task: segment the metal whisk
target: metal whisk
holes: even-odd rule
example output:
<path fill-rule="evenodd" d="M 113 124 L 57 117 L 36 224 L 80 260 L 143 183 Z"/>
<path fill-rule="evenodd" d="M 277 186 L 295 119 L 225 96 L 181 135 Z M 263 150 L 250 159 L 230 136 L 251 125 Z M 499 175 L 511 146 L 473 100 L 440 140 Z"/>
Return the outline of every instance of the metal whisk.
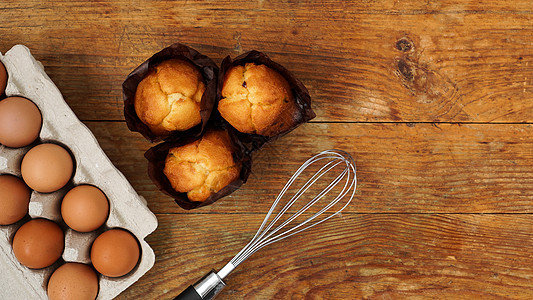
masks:
<path fill-rule="evenodd" d="M 189 287 L 174 299 L 177 300 L 198 300 L 213 299 L 225 286 L 223 279 L 245 260 L 260 249 L 275 242 L 279 241 L 323 222 L 339 214 L 351 201 L 354 196 L 356 188 L 356 168 L 352 157 L 344 151 L 335 149 L 323 151 L 304 162 L 288 181 L 275 200 L 257 232 L 250 242 L 228 263 L 216 274 L 213 270 L 197 282 Z M 292 194 L 291 193 L 293 184 L 307 171 L 311 174 L 307 181 Z M 312 192 L 311 186 L 326 182 L 324 187 L 310 199 L 305 199 L 306 192 Z M 290 210 L 299 201 L 304 205 L 291 214 Z M 304 212 L 311 215 L 305 219 Z M 308 213 L 312 208 L 317 212 Z M 284 205 L 279 205 L 284 200 L 286 201 Z M 288 200 L 284 199 L 291 196 Z"/>

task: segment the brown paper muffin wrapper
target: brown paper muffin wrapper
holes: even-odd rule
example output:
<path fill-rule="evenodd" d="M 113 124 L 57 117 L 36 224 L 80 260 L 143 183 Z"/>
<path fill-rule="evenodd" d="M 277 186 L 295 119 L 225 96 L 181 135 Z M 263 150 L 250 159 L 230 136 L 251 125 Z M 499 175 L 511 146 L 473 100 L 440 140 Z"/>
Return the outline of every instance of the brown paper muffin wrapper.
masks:
<path fill-rule="evenodd" d="M 175 43 L 170 46 L 163 49 L 144 62 L 133 71 L 131 72 L 123 83 L 124 114 L 127 126 L 132 131 L 141 133 L 147 139 L 152 142 L 156 142 L 177 137 L 200 136 L 210 117 L 215 104 L 218 67 L 210 58 L 187 46 L 179 43 Z M 167 59 L 183 59 L 189 61 L 198 67 L 205 80 L 206 88 L 201 100 L 201 116 L 202 122 L 198 125 L 185 131 L 174 131 L 170 135 L 162 136 L 154 134 L 147 125 L 141 122 L 135 111 L 134 104 L 135 95 L 138 85 L 148 73 L 152 67 Z"/>
<path fill-rule="evenodd" d="M 262 64 L 276 71 L 284 77 L 290 85 L 296 104 L 297 111 L 293 113 L 290 120 L 283 120 L 283 122 L 290 122 L 287 124 L 281 124 L 282 129 L 275 131 L 273 135 L 269 136 L 264 136 L 256 134 L 252 134 L 242 133 L 235 130 L 240 140 L 245 144 L 249 151 L 257 151 L 267 144 L 270 143 L 293 130 L 303 123 L 313 119 L 316 115 L 311 107 L 311 97 L 306 87 L 291 73 L 283 66 L 273 61 L 265 54 L 256 50 L 252 50 L 237 57 L 233 60 L 228 55 L 222 62 L 218 76 L 217 99 L 221 99 L 221 92 L 225 77 L 226 72 L 232 67 L 238 65 L 244 65 L 248 63 Z M 218 110 L 214 113 L 214 117 L 222 119 Z"/>
<path fill-rule="evenodd" d="M 186 145 L 202 137 L 199 136 L 179 137 L 175 137 L 157 145 L 149 149 L 144 155 L 148 162 L 148 174 L 155 185 L 164 193 L 174 198 L 175 202 L 184 209 L 189 210 L 205 206 L 214 203 L 219 199 L 230 194 L 242 186 L 246 182 L 251 171 L 251 155 L 237 137 L 233 129 L 228 127 L 219 121 L 214 122 L 211 122 L 206 126 L 215 128 L 228 130 L 229 135 L 232 142 L 233 150 L 233 158 L 236 163 L 241 163 L 242 167 L 238 178 L 225 187 L 202 202 L 198 202 L 189 200 L 186 193 L 181 193 L 174 190 L 169 181 L 163 172 L 165 165 L 165 161 L 168 153 L 171 148 Z"/>

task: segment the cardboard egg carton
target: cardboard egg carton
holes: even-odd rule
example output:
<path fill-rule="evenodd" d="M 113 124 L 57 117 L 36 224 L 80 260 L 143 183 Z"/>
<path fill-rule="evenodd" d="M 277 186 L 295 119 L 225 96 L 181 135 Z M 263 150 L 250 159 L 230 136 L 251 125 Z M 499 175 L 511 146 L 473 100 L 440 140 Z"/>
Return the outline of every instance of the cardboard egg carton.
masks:
<path fill-rule="evenodd" d="M 96 139 L 91 132 L 76 116 L 64 100 L 60 92 L 45 72 L 41 63 L 34 59 L 27 47 L 18 44 L 0 57 L 8 72 L 7 96 L 21 96 L 32 100 L 39 108 L 43 117 L 43 123 L 38 143 L 52 141 L 66 146 L 71 152 L 75 161 L 75 174 L 69 183 L 57 192 L 43 194 L 32 191 L 29 207 L 29 216 L 10 226 L 0 226 L 0 269 L 2 273 L 0 284 L 0 299 L 47 299 L 46 285 L 52 272 L 64 262 L 90 263 L 90 246 L 98 234 L 110 228 L 123 228 L 133 233 L 139 242 L 141 250 L 141 258 L 134 270 L 122 277 L 110 278 L 99 274 L 99 290 L 98 299 L 112 299 L 134 283 L 152 267 L 155 261 L 155 256 L 153 251 L 144 239 L 157 228 L 157 218 L 148 208 L 143 198 L 138 195 L 124 176 L 111 162 L 100 147 Z M 13 253 L 12 240 L 16 230 L 30 218 L 47 218 L 61 225 L 65 233 L 65 248 L 61 259 L 52 266 L 37 270 L 27 268 L 19 263 Z M 63 196 L 73 187 L 80 184 L 91 184 L 100 188 L 106 195 L 110 204 L 110 211 L 108 219 L 104 226 L 96 231 L 88 233 L 80 233 L 70 229 L 61 221 L 60 204 Z M 0 146 L 0 174 L 12 174 L 20 177 L 20 166 L 22 158 L 31 146 L 16 149 Z"/>

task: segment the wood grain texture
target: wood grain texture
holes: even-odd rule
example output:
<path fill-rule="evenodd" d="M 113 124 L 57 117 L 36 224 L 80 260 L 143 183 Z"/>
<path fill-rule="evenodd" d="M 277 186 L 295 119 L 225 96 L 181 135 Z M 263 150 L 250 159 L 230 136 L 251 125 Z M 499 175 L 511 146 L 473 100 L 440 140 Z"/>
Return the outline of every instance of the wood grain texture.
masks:
<path fill-rule="evenodd" d="M 43 63 L 73 109 L 82 120 L 123 120 L 121 83 L 130 71 L 154 53 L 174 42 L 184 42 L 219 62 L 227 55 L 235 56 L 251 49 L 263 51 L 295 73 L 311 91 L 319 121 L 352 121 L 523 122 L 533 122 L 533 105 L 530 100 L 533 96 L 533 26 L 531 1 L 444 1 L 432 2 L 387 0 L 352 3 L 341 1 L 223 1 L 211 2 L 177 1 L 90 1 L 63 1 L 53 5 L 38 1 L 1 1 L 0 10 L 5 12 L 0 29 L 0 51 L 5 51 L 15 43 L 25 43 Z"/>
<path fill-rule="evenodd" d="M 147 238 L 156 253 L 156 266 L 121 295 L 118 299 L 170 299 L 212 268 L 219 269 L 248 241 L 276 194 L 298 165 L 311 155 L 327 148 L 344 148 L 354 156 L 358 169 L 358 190 L 353 203 L 341 217 L 308 232 L 262 250 L 238 268 L 229 278 L 222 299 L 533 299 L 533 149 L 533 8 L 531 0 L 444 0 L 440 1 L 398 0 L 335 1 L 331 0 L 219 1 L 62 0 L 58 1 L 0 1 L 0 50 L 2 54 L 16 44 L 25 44 L 42 64 L 78 117 L 92 130 L 107 155 L 133 185 L 159 219 L 159 228 Z M 175 42 L 182 42 L 220 62 L 228 55 L 233 57 L 253 49 L 263 51 L 296 75 L 309 88 L 317 118 L 255 154 L 251 178 L 240 190 L 210 206 L 193 211 L 184 211 L 156 189 L 148 177 L 143 154 L 151 145 L 138 134 L 129 132 L 123 120 L 121 85 L 128 73 L 154 53 Z"/>
<path fill-rule="evenodd" d="M 411 214 L 357 214 L 347 213 L 307 232 L 263 249 L 241 265 L 227 279 L 228 285 L 222 295 L 222 299 L 393 299 L 403 298 L 426 299 L 430 298 L 449 299 L 532 299 L 531 279 L 533 260 L 533 220 L 529 215 Z M 147 239 L 154 247 L 157 259 L 156 264 L 135 286 L 121 295 L 119 299 L 171 299 L 187 286 L 193 283 L 212 268 L 219 269 L 237 253 L 252 236 L 263 216 L 245 214 L 179 215 L 158 215 L 160 228 Z M 200 233 L 201 239 L 194 238 Z"/>
<path fill-rule="evenodd" d="M 313 123 L 304 125 L 255 154 L 249 181 L 233 194 L 220 200 L 213 205 L 198 209 L 197 213 L 250 212 L 265 212 L 284 184 L 301 163 L 314 154 L 330 148 L 344 149 L 352 154 L 357 164 L 358 186 L 355 203 L 347 209 L 352 212 L 400 212 L 449 213 L 453 212 L 486 213 L 533 213 L 533 167 L 531 163 L 533 156 L 533 126 L 529 124 L 426 124 L 422 123 L 404 124 L 389 123 L 357 124 Z M 130 133 L 123 122 L 87 122 L 105 152 L 130 181 L 138 192 L 148 200 L 150 208 L 157 213 L 188 213 L 174 204 L 171 198 L 158 191 L 146 174 L 147 163 L 142 154 L 151 146 L 138 133 Z"/>

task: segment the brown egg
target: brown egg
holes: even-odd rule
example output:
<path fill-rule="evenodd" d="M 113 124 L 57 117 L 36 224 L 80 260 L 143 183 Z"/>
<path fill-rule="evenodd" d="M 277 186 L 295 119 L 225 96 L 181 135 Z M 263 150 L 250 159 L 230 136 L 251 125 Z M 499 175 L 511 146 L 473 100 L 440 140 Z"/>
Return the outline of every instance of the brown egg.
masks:
<path fill-rule="evenodd" d="M 52 273 L 48 283 L 47 293 L 50 300 L 65 300 L 69 299 L 84 300 L 94 300 L 98 293 L 98 278 L 96 273 L 90 266 L 79 263 L 65 263 Z"/>
<path fill-rule="evenodd" d="M 5 67 L 1 61 L 0 63 L 0 94 L 1 96 L 4 92 L 7 84 L 7 80 L 8 74 L 7 76 L 7 71 L 5 68 Z"/>
<path fill-rule="evenodd" d="M 22 176 L 27 185 L 36 191 L 44 193 L 53 192 L 63 187 L 71 178 L 73 171 L 73 162 L 69 152 L 59 145 L 47 143 L 49 144 L 41 144 L 34 147 L 27 152 L 22 161 L 21 170 Z"/>
<path fill-rule="evenodd" d="M 19 262 L 29 268 L 38 269 L 46 267 L 51 265 L 61 257 L 64 247 L 64 234 L 58 224 L 46 219 L 34 219 L 29 221 L 20 227 L 15 234 L 13 241 L 13 250 L 15 255 Z"/>
<path fill-rule="evenodd" d="M 42 123 L 42 116 L 37 106 L 29 100 L 21 97 L 9 97 L 0 101 L 0 144 L 14 148 L 24 147 L 30 144 L 38 138 Z"/>
<path fill-rule="evenodd" d="M 80 232 L 89 232 L 97 229 L 106 221 L 109 211 L 109 203 L 104 193 L 99 189 L 90 185 L 80 185 L 70 190 L 64 197 L 61 206 L 61 212 L 63 219 L 68 226 L 73 229 Z"/>
<path fill-rule="evenodd" d="M 17 177 L 10 175 L 0 175 L 0 225 L 7 225 L 12 224 L 22 219 L 27 214 L 30 198 L 30 190 L 22 180 Z"/>
<path fill-rule="evenodd" d="M 95 239 L 91 248 L 91 260 L 93 265 L 97 271 L 106 276 L 113 277 L 120 277 L 130 272 L 136 265 L 139 259 L 140 252 L 137 240 L 132 234 L 127 231 L 120 229 L 112 229 L 103 233 Z"/>

